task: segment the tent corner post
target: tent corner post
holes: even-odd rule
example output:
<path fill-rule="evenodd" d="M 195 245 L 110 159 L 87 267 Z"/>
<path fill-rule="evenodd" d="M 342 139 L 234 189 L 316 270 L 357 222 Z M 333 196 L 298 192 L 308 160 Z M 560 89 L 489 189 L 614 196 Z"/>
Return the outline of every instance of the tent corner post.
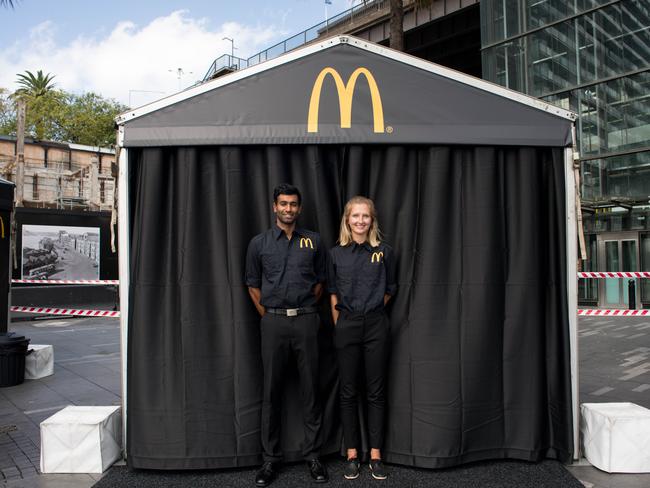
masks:
<path fill-rule="evenodd" d="M 565 182 L 566 214 L 566 224 L 567 304 L 569 323 L 569 331 L 571 378 L 572 419 L 573 423 L 573 454 L 574 460 L 578 460 L 580 456 L 579 429 L 579 383 L 578 358 L 579 352 L 578 345 L 577 286 L 578 238 L 576 200 L 577 197 L 575 183 L 573 148 L 569 147 L 564 150 Z"/>
<path fill-rule="evenodd" d="M 129 286 L 130 281 L 129 270 L 129 247 L 130 239 L 128 222 L 129 210 L 129 184 L 128 177 L 129 173 L 128 150 L 122 146 L 122 141 L 118 141 L 120 146 L 118 165 L 118 245 L 119 273 L 120 325 L 121 360 L 122 408 L 122 444 L 124 457 L 126 458 L 127 437 L 126 435 L 127 413 L 127 364 L 128 338 Z M 122 136 L 124 126 L 120 126 Z"/>

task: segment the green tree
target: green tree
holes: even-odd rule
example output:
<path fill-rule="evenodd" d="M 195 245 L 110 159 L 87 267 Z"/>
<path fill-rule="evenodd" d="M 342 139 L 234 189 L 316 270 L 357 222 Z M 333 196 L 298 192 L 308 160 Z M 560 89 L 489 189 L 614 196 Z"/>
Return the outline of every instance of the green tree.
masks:
<path fill-rule="evenodd" d="M 24 74 L 17 74 L 18 80 L 17 82 L 21 87 L 15 92 L 16 96 L 24 98 L 28 100 L 45 95 L 54 88 L 55 84 L 53 82 L 54 76 L 49 73 L 45 75 L 42 70 L 38 70 L 36 75 L 35 75 L 27 69 Z"/>
<path fill-rule="evenodd" d="M 106 99 L 95 93 L 90 92 L 80 95 L 68 94 L 65 106 L 60 123 L 61 139 L 69 142 L 94 146 L 106 147 L 115 145 L 116 141 L 115 137 L 114 118 L 128 108 L 111 99 Z"/>
<path fill-rule="evenodd" d="M 56 120 L 59 114 L 64 97 L 63 92 L 54 89 L 53 80 L 55 76 L 50 74 L 45 74 L 39 69 L 35 75 L 27 69 L 24 74 L 17 74 L 17 84 L 21 87 L 12 95 L 17 99 L 22 99 L 26 104 L 26 132 L 32 135 L 37 139 L 55 139 L 56 125 Z"/>
<path fill-rule="evenodd" d="M 0 88 L 0 134 L 11 135 L 15 135 L 16 127 L 16 108 L 10 92 L 4 88 Z"/>
<path fill-rule="evenodd" d="M 28 104 L 26 115 L 26 135 L 38 140 L 47 140 L 105 147 L 115 145 L 114 118 L 120 113 L 126 111 L 127 107 L 111 99 L 105 98 L 95 93 L 75 94 L 51 88 L 38 96 L 32 96 L 27 92 L 21 92 Z M 0 134 L 16 136 L 16 101 L 20 94 L 12 94 L 7 90 L 0 87 Z"/>
<path fill-rule="evenodd" d="M 64 118 L 67 94 L 60 90 L 50 90 L 44 94 L 35 98 L 27 99 L 27 105 L 25 121 L 26 133 L 34 138 L 38 140 L 48 140 L 61 141 L 61 128 Z"/>

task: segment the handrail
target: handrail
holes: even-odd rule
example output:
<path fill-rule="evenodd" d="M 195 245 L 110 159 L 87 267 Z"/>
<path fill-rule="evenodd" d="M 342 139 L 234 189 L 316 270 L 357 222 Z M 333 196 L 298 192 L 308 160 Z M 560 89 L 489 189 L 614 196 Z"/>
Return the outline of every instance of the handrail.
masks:
<path fill-rule="evenodd" d="M 225 54 L 215 59 L 203 78 L 202 82 L 209 81 L 215 74 L 224 69 L 243 69 L 277 57 L 283 54 L 306 44 L 329 32 L 330 28 L 340 25 L 344 21 L 348 20 L 351 24 L 361 13 L 365 14 L 371 10 L 381 11 L 389 5 L 388 0 L 371 0 L 355 5 L 348 9 L 270 47 L 245 59 Z"/>

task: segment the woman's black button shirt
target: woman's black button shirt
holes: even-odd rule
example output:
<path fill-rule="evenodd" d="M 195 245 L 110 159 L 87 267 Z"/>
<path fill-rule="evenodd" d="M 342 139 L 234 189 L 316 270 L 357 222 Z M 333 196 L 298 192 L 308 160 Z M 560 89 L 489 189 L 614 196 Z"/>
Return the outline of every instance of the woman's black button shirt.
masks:
<path fill-rule="evenodd" d="M 368 242 L 361 244 L 353 243 L 346 246 L 336 246 L 330 250 L 328 264 L 328 293 L 337 295 L 338 300 L 337 309 L 360 313 L 367 313 L 382 309 L 384 304 L 384 294 L 393 295 L 397 292 L 395 259 L 392 248 L 383 242 L 376 247 L 372 247 Z"/>

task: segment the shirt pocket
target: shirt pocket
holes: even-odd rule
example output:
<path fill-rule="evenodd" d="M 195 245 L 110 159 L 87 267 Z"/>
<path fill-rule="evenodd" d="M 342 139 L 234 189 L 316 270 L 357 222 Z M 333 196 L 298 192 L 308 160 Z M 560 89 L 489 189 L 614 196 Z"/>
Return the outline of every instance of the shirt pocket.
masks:
<path fill-rule="evenodd" d="M 375 260 L 374 263 L 370 257 L 365 261 L 362 267 L 359 278 L 361 284 L 365 287 L 373 289 L 380 285 L 382 277 L 385 273 L 385 270 L 383 260 Z"/>
<path fill-rule="evenodd" d="M 277 255 L 268 253 L 270 254 L 263 254 L 261 258 L 263 269 L 264 276 L 270 281 L 272 281 L 279 276 L 283 268 L 283 264 L 281 258 Z"/>

